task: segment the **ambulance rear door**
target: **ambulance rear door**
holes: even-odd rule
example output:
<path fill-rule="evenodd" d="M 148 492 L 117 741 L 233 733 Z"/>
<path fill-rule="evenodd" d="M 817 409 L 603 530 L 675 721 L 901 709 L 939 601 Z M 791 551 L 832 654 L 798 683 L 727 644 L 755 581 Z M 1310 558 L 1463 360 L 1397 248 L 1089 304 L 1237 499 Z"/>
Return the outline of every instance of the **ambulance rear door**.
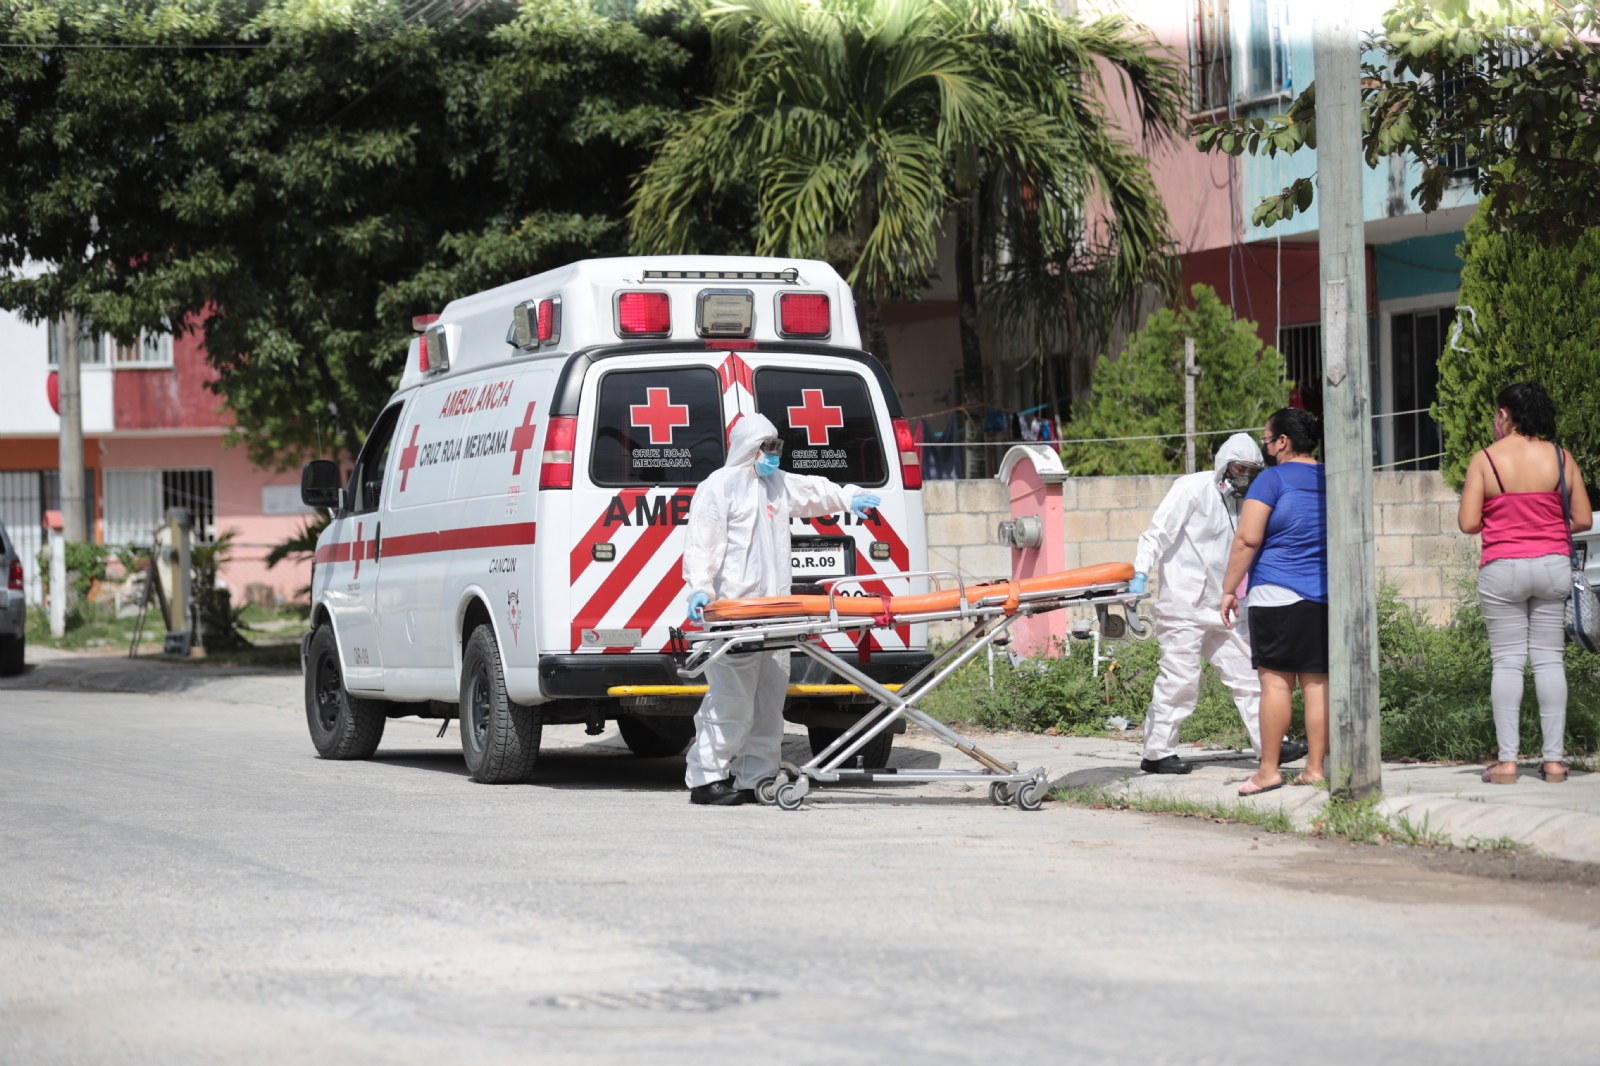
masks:
<path fill-rule="evenodd" d="M 682 561 L 689 507 L 696 485 L 725 464 L 727 430 L 740 413 L 737 379 L 730 384 L 722 369 L 727 353 L 687 354 L 607 357 L 590 368 L 584 383 L 577 430 L 571 498 L 570 626 L 560 647 L 549 629 L 541 631 L 541 647 L 546 653 L 603 657 L 637 652 L 658 656 L 669 647 L 669 628 L 687 626 Z"/>
<path fill-rule="evenodd" d="M 851 513 L 791 520 L 791 577 L 796 586 L 852 575 L 862 581 L 840 586 L 848 594 L 907 594 L 927 587 L 921 580 L 898 579 L 870 580 L 870 574 L 926 570 L 926 542 L 920 492 L 905 491 L 890 411 L 876 381 L 866 365 L 847 358 L 765 353 L 751 357 L 751 388 L 755 409 L 773 421 L 785 443 L 781 469 L 797 474 L 818 475 L 840 484 L 854 484 L 882 498 L 881 504 L 863 520 Z M 872 632 L 869 652 L 897 653 L 926 648 L 926 624 Z M 834 650 L 848 650 L 849 638 L 837 634 L 827 641 Z"/>

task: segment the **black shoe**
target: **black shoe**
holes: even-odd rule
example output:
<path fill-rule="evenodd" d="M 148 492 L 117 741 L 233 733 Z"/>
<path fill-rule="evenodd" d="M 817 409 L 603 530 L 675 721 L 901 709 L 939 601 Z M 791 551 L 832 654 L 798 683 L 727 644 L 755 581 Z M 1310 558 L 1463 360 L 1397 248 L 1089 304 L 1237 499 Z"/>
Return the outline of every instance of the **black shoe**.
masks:
<path fill-rule="evenodd" d="M 1141 770 L 1146 773 L 1183 775 L 1191 773 L 1192 765 L 1184 762 L 1175 755 L 1171 755 L 1158 760 L 1142 759 L 1141 764 Z"/>
<path fill-rule="evenodd" d="M 690 792 L 690 803 L 700 805 L 719 805 L 724 806 L 739 805 L 754 800 L 753 792 L 734 789 L 727 780 L 720 780 L 706 785 L 691 787 Z"/>
<path fill-rule="evenodd" d="M 1304 743 L 1294 743 L 1286 742 L 1280 746 L 1279 766 L 1307 757 L 1308 752 L 1308 745 Z"/>

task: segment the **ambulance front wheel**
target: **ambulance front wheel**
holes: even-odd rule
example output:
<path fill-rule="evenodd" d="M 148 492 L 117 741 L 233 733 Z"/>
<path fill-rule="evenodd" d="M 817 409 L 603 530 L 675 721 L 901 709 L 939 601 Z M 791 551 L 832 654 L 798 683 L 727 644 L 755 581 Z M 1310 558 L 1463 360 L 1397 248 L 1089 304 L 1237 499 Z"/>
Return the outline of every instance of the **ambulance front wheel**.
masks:
<path fill-rule="evenodd" d="M 529 779 L 537 758 L 542 728 L 534 709 L 513 702 L 507 694 L 500 654 L 491 628 L 485 624 L 475 629 L 465 647 L 459 708 L 459 724 L 464 757 L 471 776 L 480 783 L 499 784 L 520 782 Z"/>
<path fill-rule="evenodd" d="M 307 721 L 313 744 L 323 758 L 341 760 L 369 758 L 379 746 L 387 719 L 382 702 L 353 697 L 344 686 L 337 642 L 331 625 L 324 624 L 316 630 L 310 642 L 305 676 Z"/>

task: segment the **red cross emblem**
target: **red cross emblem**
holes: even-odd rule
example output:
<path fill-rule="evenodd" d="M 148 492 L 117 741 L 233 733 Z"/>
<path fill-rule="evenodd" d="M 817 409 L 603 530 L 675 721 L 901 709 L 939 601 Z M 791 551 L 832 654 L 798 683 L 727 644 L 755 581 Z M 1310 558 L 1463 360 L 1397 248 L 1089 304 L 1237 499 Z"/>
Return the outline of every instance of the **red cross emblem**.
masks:
<path fill-rule="evenodd" d="M 631 425 L 635 428 L 648 428 L 650 445 L 672 445 L 674 428 L 690 426 L 689 409 L 687 405 L 675 405 L 671 404 L 669 388 L 647 388 L 647 402 L 643 405 L 630 405 Z"/>
<path fill-rule="evenodd" d="M 533 447 L 536 429 L 536 425 L 531 421 L 537 401 L 528 403 L 523 423 L 518 427 L 514 429 L 511 439 L 511 450 L 516 453 L 513 475 L 519 475 L 524 452 Z"/>
<path fill-rule="evenodd" d="M 806 430 L 808 446 L 828 446 L 831 428 L 843 427 L 844 421 L 841 406 L 829 406 L 825 404 L 823 389 L 802 389 L 802 405 L 787 407 L 788 422 L 791 428 L 802 428 Z"/>
<path fill-rule="evenodd" d="M 420 425 L 413 425 L 409 446 L 403 447 L 399 463 L 399 468 L 402 473 L 402 481 L 400 487 L 402 493 L 406 489 L 410 470 L 416 465 L 419 451 L 416 441 Z"/>

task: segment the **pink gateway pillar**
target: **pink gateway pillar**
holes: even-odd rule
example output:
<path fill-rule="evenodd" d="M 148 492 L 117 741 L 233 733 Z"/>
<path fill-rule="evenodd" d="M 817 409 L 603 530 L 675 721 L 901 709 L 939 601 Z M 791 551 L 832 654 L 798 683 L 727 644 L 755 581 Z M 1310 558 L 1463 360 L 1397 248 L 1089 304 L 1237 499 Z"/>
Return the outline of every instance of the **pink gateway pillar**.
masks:
<path fill-rule="evenodd" d="M 1055 450 L 1045 445 L 1017 445 L 1007 452 L 996 477 L 1009 489 L 1011 539 L 1002 538 L 1012 549 L 1011 575 L 1014 580 L 1045 575 L 1066 570 L 1063 507 L 1063 483 L 1068 474 Z M 1061 645 L 1068 637 L 1069 616 L 1067 611 L 1054 611 L 1037 617 L 1020 619 L 1012 628 L 1016 652 L 1030 657 L 1059 655 Z"/>

